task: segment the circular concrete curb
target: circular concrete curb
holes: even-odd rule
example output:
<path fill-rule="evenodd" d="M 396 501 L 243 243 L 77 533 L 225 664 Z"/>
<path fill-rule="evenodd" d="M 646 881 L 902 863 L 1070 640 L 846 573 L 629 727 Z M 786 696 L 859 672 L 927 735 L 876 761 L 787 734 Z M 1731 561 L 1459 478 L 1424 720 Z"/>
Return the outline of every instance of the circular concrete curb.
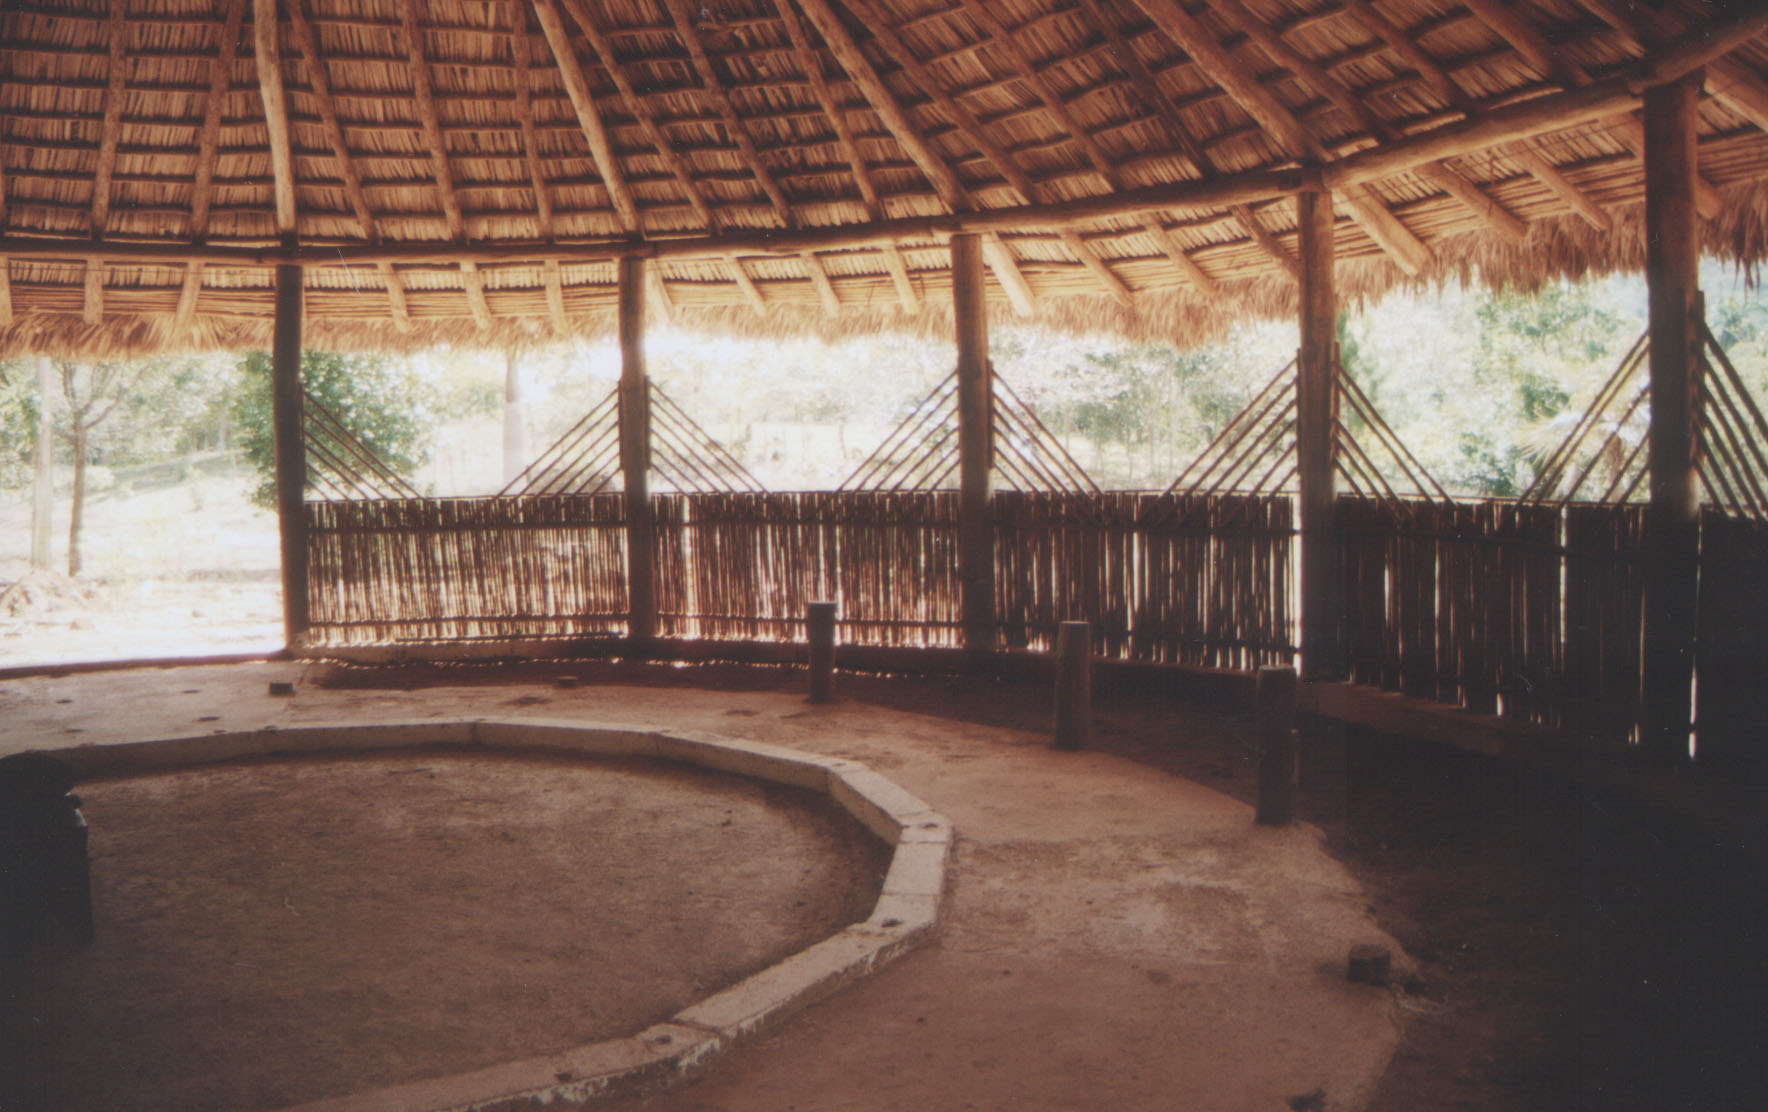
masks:
<path fill-rule="evenodd" d="M 895 851 L 871 916 L 679 1012 L 668 1020 L 633 1035 L 463 1073 L 416 1081 L 299 1106 L 295 1112 L 505 1112 L 565 1102 L 581 1102 L 674 1082 L 807 1006 L 868 975 L 927 940 L 939 920 L 946 865 L 953 835 L 950 823 L 918 798 L 859 763 L 698 732 L 633 730 L 554 720 L 498 721 L 457 719 L 407 723 L 325 724 L 80 747 L 54 751 L 82 776 L 128 775 L 255 756 L 368 750 L 432 745 L 559 750 L 597 756 L 646 756 L 825 792 Z"/>

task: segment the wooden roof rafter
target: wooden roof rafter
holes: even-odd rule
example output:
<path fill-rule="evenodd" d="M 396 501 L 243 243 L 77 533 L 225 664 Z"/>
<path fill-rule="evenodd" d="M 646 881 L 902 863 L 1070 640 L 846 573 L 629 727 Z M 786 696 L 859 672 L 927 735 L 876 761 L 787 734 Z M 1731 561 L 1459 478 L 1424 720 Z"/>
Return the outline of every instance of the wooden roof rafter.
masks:
<path fill-rule="evenodd" d="M 123 104 L 126 93 L 128 28 L 126 22 L 126 0 L 109 0 L 106 34 L 108 46 L 107 86 L 104 93 L 104 114 L 91 198 L 89 220 L 90 237 L 96 242 L 104 239 L 112 201 L 112 181 L 121 133 Z M 98 324 L 103 317 L 103 285 L 105 269 L 102 259 L 93 258 L 86 260 L 82 316 L 86 324 Z"/>
<path fill-rule="evenodd" d="M 246 0 L 222 0 L 224 12 L 215 60 L 211 63 L 209 88 L 198 143 L 198 158 L 192 186 L 191 207 L 186 233 L 193 242 L 201 242 L 207 234 L 213 193 L 214 171 L 219 144 L 222 106 L 231 89 Z M 190 261 L 187 265 L 171 327 L 174 333 L 182 333 L 192 322 L 201 289 L 204 264 Z"/>
<path fill-rule="evenodd" d="M 380 242 L 381 235 L 344 133 L 331 92 L 326 63 L 317 38 L 304 12 L 304 0 L 284 0 L 283 8 L 287 15 L 291 35 L 308 71 L 308 88 L 320 116 L 323 130 L 338 166 L 345 194 L 365 239 L 370 242 Z M 389 313 L 396 329 L 403 334 L 411 330 L 411 321 L 403 283 L 390 261 L 376 264 L 387 293 Z"/>
<path fill-rule="evenodd" d="M 773 0 L 787 33 L 797 63 L 811 85 L 824 114 L 835 133 L 837 144 L 848 163 L 870 219 L 878 222 L 886 217 L 886 209 L 845 113 L 823 74 L 820 59 L 790 0 Z M 885 243 L 880 250 L 904 311 L 912 314 L 919 310 L 919 298 L 909 274 L 902 252 L 896 243 Z"/>
<path fill-rule="evenodd" d="M 709 234 L 719 231 L 719 222 L 694 180 L 692 170 L 670 141 L 647 101 L 624 72 L 617 53 L 581 0 L 560 0 L 590 45 L 599 62 L 632 112 L 646 135 L 677 181 L 689 205 Z M 736 286 L 751 306 L 762 304 L 764 299 L 739 260 L 727 255 L 724 260 Z M 647 267 L 646 279 L 653 301 L 665 320 L 672 314 L 672 304 L 660 269 Z"/>
<path fill-rule="evenodd" d="M 1157 78 L 1109 16 L 1099 0 L 1079 0 L 1108 41 L 1119 44 L 1113 55 L 1125 68 L 1136 91 L 1157 114 L 1170 138 L 1204 180 L 1218 179 L 1222 174 L 1215 162 L 1182 127 L 1179 107 L 1160 86 Z M 1297 261 L 1262 224 L 1247 203 L 1230 205 L 1228 211 L 1250 239 L 1292 279 L 1299 279 L 1300 269 Z M 1198 266 L 1197 270 L 1213 287 L 1214 281 Z M 1176 245 L 1176 237 L 1167 236 Z"/>
<path fill-rule="evenodd" d="M 1011 156 L 989 137 L 978 120 L 952 96 L 882 18 L 864 18 L 871 13 L 869 0 L 847 0 L 848 5 L 873 33 L 873 40 L 914 82 L 1006 179 L 1021 198 L 1021 203 L 1034 203 L 1046 199 L 1043 193 Z M 1059 233 L 1064 245 L 1098 280 L 1108 294 L 1126 306 L 1133 303 L 1133 291 L 1077 233 L 1065 228 Z"/>
<path fill-rule="evenodd" d="M 1289 44 L 1276 29 L 1260 20 L 1238 0 L 1214 0 L 1213 10 L 1231 26 L 1247 36 L 1274 61 L 1282 65 L 1379 140 L 1391 140 L 1399 134 L 1362 99 L 1299 50 Z M 1476 183 L 1442 161 L 1421 165 L 1419 173 L 1512 242 L 1520 242 L 1526 235 L 1526 224 L 1504 208 Z"/>
<path fill-rule="evenodd" d="M 297 231 L 297 202 L 288 106 L 282 71 L 278 23 L 278 5 L 276 0 L 253 0 L 254 52 L 260 97 L 264 107 L 271 167 L 276 232 L 291 244 Z"/>
<path fill-rule="evenodd" d="M 1255 73 L 1233 57 L 1214 34 L 1175 0 L 1135 0 L 1136 4 L 1219 85 L 1268 133 L 1282 153 L 1322 164 L 1331 160 L 1323 145 L 1259 79 Z M 1344 190 L 1343 200 L 1351 216 L 1380 248 L 1407 274 L 1418 275 L 1432 260 L 1431 250 L 1397 218 L 1367 186 L 1360 183 Z"/>
<path fill-rule="evenodd" d="M 1677 15 L 1667 10 L 1656 10 L 1635 4 L 1622 5 L 1615 0 L 1576 0 L 1582 6 L 1622 35 L 1623 39 L 1642 56 L 1647 56 L 1685 32 L 1686 27 Z M 1768 83 L 1740 63 L 1720 56 L 1708 62 L 1706 87 L 1708 94 L 1768 132 Z"/>
<path fill-rule="evenodd" d="M 1551 45 L 1544 34 L 1522 13 L 1489 0 L 1464 0 L 1465 5 L 1476 18 L 1494 31 L 1537 71 L 1566 88 L 1583 88 L 1594 80 L 1584 69 Z M 1617 139 L 1637 156 L 1643 158 L 1645 146 L 1643 122 L 1629 113 L 1616 121 L 1614 133 Z M 1722 210 L 1722 202 L 1714 186 L 1696 174 L 1696 200 L 1702 215 L 1709 218 Z M 1597 226 L 1606 230 L 1613 222 L 1599 208 L 1600 220 Z"/>
<path fill-rule="evenodd" d="M 538 130 L 532 115 L 533 62 L 526 2 L 514 0 L 508 6 L 510 17 L 510 52 L 511 82 L 515 92 L 515 114 L 519 123 L 522 154 L 534 196 L 535 218 L 541 237 L 549 242 L 556 239 L 552 195 L 540 158 Z M 557 258 L 543 259 L 543 281 L 549 317 L 554 330 L 560 335 L 569 333 L 569 322 L 564 305 L 562 268 Z"/>
<path fill-rule="evenodd" d="M 767 197 L 783 227 L 793 227 L 798 223 L 792 205 L 769 171 L 743 121 L 737 112 L 694 24 L 694 14 L 684 0 L 662 0 L 671 17 L 704 89 L 723 121 L 725 129 L 737 146 L 760 190 Z M 826 312 L 832 316 L 840 313 L 840 302 L 821 260 L 813 251 L 800 257 Z M 744 270 L 740 260 L 732 256 L 729 261 L 757 312 L 766 313 L 765 299 Z"/>
<path fill-rule="evenodd" d="M 1121 190 L 1125 184 L 1122 171 L 1096 139 L 1070 110 L 1066 102 L 1015 37 L 1014 32 L 987 6 L 987 0 L 975 0 L 966 10 L 984 26 L 993 41 L 998 43 L 1010 57 L 1019 76 L 1030 86 L 1076 145 L 1080 146 L 1107 189 L 1114 191 Z M 1161 222 L 1157 212 L 1149 212 L 1140 217 L 1143 227 L 1173 262 L 1183 278 L 1206 297 L 1215 291 L 1216 284 L 1184 251 L 1183 246 Z"/>
<path fill-rule="evenodd" d="M 972 199 L 949 165 L 926 141 L 841 22 L 827 0 L 798 0 L 799 7 L 814 25 L 836 59 L 936 191 L 945 207 L 954 214 L 967 212 L 976 208 Z M 995 234 L 985 235 L 982 245 L 984 256 L 1018 315 L 1029 316 L 1035 311 L 1036 299 L 1009 247 Z"/>
<path fill-rule="evenodd" d="M 441 131 L 439 114 L 423 42 L 423 30 L 417 19 L 416 0 L 398 0 L 398 9 L 409 62 L 414 101 L 429 151 L 436 191 L 444 216 L 450 240 L 460 245 L 465 243 L 465 224 L 462 209 L 454 188 L 449 151 Z M 492 317 L 476 262 L 463 259 L 459 264 L 469 310 L 481 328 L 490 327 Z"/>

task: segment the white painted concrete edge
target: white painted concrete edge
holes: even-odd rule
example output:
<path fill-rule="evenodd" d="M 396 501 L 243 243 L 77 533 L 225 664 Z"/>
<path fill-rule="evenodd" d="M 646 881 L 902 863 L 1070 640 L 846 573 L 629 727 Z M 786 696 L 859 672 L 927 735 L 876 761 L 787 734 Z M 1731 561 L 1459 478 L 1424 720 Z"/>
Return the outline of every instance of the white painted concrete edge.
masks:
<path fill-rule="evenodd" d="M 301 1105 L 288 1112 L 502 1112 L 587 1101 L 678 1081 L 734 1046 L 777 1026 L 792 1014 L 867 976 L 929 939 L 939 922 L 953 831 L 949 822 L 918 798 L 857 762 L 692 731 L 647 731 L 560 720 L 445 719 L 425 722 L 316 724 L 108 744 L 90 744 L 53 751 L 83 777 L 136 774 L 256 756 L 368 750 L 436 745 L 517 749 L 553 749 L 595 756 L 640 756 L 683 763 L 824 792 L 896 851 L 871 916 L 633 1035 L 585 1045 L 552 1054 Z"/>

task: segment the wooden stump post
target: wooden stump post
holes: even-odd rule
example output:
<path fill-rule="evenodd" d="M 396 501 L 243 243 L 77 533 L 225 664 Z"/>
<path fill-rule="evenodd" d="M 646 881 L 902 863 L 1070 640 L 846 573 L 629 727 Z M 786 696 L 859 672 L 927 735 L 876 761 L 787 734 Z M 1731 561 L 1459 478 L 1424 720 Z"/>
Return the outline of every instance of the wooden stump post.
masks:
<path fill-rule="evenodd" d="M 1084 621 L 1066 621 L 1059 624 L 1056 651 L 1056 668 L 1054 710 L 1054 748 L 1061 750 L 1081 750 L 1090 742 L 1091 715 L 1091 648 L 1089 623 Z"/>
<path fill-rule="evenodd" d="M 629 610 L 628 639 L 639 650 L 656 637 L 655 567 L 655 525 L 648 484 L 651 457 L 648 384 L 643 349 L 644 315 L 644 259 L 623 256 L 618 262 L 619 338 L 622 362 L 618 391 L 620 459 L 625 500 Z"/>
<path fill-rule="evenodd" d="M 837 604 L 833 602 L 810 602 L 807 608 L 807 621 L 809 677 L 809 703 L 830 703 L 833 698 L 833 679 L 836 637 Z"/>
<path fill-rule="evenodd" d="M 1259 669 L 1256 682 L 1256 726 L 1259 755 L 1259 787 L 1255 822 L 1261 825 L 1287 825 L 1292 821 L 1298 769 L 1296 737 L 1294 729 L 1296 674 L 1289 666 L 1266 666 Z"/>
<path fill-rule="evenodd" d="M 286 644 L 293 646 L 310 628 L 307 533 L 304 499 L 307 474 L 304 438 L 304 395 L 301 367 L 303 319 L 303 270 L 297 266 L 281 265 L 275 269 L 275 313 L 272 358 L 272 410 L 276 497 L 279 531 Z"/>

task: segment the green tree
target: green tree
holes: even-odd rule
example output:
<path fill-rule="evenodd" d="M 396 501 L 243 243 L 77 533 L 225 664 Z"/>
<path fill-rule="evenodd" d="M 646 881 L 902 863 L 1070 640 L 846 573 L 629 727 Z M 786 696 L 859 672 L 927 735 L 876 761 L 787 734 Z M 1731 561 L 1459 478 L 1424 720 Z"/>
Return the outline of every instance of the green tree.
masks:
<path fill-rule="evenodd" d="M 385 464 L 402 475 L 408 475 L 428 457 L 423 435 L 435 413 L 435 391 L 417 376 L 407 361 L 376 354 L 313 352 L 302 353 L 303 388 Z M 275 506 L 275 459 L 270 354 L 255 351 L 240 361 L 241 388 L 233 399 L 232 416 L 239 433 L 239 446 L 262 477 L 252 499 L 262 506 Z M 315 462 L 308 460 L 308 483 L 311 487 Z"/>

